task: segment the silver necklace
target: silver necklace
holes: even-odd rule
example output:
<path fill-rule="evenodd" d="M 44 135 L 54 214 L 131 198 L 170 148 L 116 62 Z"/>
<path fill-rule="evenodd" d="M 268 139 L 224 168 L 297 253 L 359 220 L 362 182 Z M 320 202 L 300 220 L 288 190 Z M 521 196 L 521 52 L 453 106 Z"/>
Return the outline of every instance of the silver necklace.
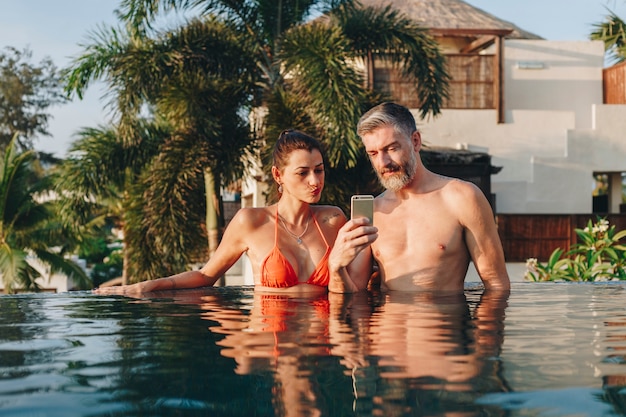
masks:
<path fill-rule="evenodd" d="M 299 235 L 297 235 L 290 231 L 284 221 L 282 217 L 283 216 L 278 215 L 279 218 L 285 230 L 294 238 L 295 238 L 298 245 L 302 245 L 303 241 L 302 242 L 302 238 L 305 234 L 307 232 L 310 221 L 310 216 L 307 220 L 307 222 L 304 231 Z"/>

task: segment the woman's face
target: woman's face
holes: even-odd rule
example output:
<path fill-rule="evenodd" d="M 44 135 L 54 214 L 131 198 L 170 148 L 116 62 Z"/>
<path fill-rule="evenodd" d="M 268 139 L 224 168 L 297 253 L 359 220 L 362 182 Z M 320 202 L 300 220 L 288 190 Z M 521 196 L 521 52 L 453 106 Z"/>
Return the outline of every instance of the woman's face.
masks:
<path fill-rule="evenodd" d="M 325 172 L 323 159 L 319 150 L 314 149 L 310 152 L 306 150 L 294 150 L 288 157 L 288 162 L 279 173 L 280 177 L 278 182 L 283 186 L 283 195 L 288 194 L 304 202 L 311 203 L 315 203 L 319 201 L 321 197 L 321 193 L 324 187 Z"/>

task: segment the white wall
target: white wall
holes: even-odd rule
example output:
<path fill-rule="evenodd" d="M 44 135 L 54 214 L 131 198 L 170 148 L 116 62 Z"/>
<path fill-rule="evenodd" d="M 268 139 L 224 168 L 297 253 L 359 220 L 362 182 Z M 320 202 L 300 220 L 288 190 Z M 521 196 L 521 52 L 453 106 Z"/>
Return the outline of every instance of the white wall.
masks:
<path fill-rule="evenodd" d="M 604 63 L 604 45 L 598 41 L 564 42 L 536 40 L 507 40 L 505 44 L 504 77 L 504 97 L 505 123 L 497 124 L 496 110 L 445 110 L 437 118 L 421 122 L 420 128 L 425 143 L 439 146 L 456 147 L 459 142 L 486 148 L 492 157 L 492 165 L 504 167 L 498 174 L 492 176 L 492 190 L 496 195 L 496 210 L 500 213 L 589 213 L 592 209 L 592 172 L 597 171 L 626 171 L 626 142 L 623 134 L 626 130 L 626 106 L 602 105 L 602 71 Z"/>
<path fill-rule="evenodd" d="M 591 117 L 590 104 L 602 104 L 602 71 L 604 63 L 604 47 L 601 41 L 587 41 L 565 42 L 533 40 L 511 40 L 505 42 L 505 105 L 506 109 L 545 111 L 562 111 L 575 113 L 576 128 L 591 128 Z M 541 66 L 541 69 L 522 69 L 527 64 Z"/>
<path fill-rule="evenodd" d="M 42 291 L 49 292 L 55 292 L 57 293 L 66 292 L 74 287 L 74 283 L 63 274 L 50 274 L 49 267 L 48 267 L 40 262 L 35 258 L 28 258 L 28 263 L 40 273 L 42 277 L 36 280 Z M 76 257 L 72 257 L 73 261 L 80 265 L 87 274 L 90 272 L 87 270 L 85 260 Z M 2 276 L 0 274 L 0 293 L 4 292 L 4 284 L 2 280 Z"/>

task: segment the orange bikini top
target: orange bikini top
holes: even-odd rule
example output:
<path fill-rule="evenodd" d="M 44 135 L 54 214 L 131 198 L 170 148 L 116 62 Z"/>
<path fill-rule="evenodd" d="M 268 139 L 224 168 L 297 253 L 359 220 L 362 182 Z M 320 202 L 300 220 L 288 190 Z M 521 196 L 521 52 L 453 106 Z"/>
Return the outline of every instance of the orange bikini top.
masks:
<path fill-rule="evenodd" d="M 300 284 L 298 276 L 290 263 L 283 255 L 278 247 L 278 210 L 277 208 L 275 222 L 275 243 L 273 248 L 261 265 L 261 285 L 273 288 L 285 288 L 294 286 Z M 326 252 L 311 275 L 305 283 L 324 287 L 328 286 L 330 278 L 327 261 L 330 253 L 330 248 L 314 215 L 312 215 L 315 224 L 327 247 Z"/>

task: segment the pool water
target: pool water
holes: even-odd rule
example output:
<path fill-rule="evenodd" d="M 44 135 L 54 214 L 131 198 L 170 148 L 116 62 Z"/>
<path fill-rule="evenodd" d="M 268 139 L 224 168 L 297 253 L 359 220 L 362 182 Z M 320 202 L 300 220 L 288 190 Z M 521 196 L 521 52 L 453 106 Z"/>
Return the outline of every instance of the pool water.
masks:
<path fill-rule="evenodd" d="M 255 294 L 251 287 L 228 287 L 161 293 L 142 299 L 93 295 L 89 292 L 0 296 L 0 416 L 486 416 L 626 416 L 626 284 L 514 283 L 510 296 L 487 293 L 477 284 L 467 284 L 464 294 L 404 293 L 344 295 L 333 294 L 303 298 Z"/>

